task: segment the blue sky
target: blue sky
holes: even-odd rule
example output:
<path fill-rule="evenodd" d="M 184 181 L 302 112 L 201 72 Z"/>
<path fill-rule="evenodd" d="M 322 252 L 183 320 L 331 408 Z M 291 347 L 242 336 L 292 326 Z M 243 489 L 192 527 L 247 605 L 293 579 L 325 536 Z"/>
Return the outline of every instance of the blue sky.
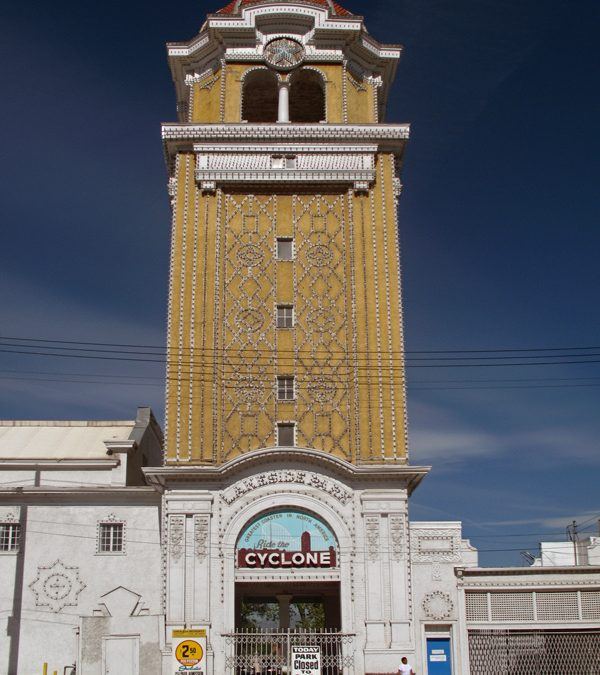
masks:
<path fill-rule="evenodd" d="M 378 40 L 406 46 L 389 103 L 388 121 L 411 122 L 412 135 L 404 166 L 400 218 L 407 350 L 584 347 L 600 346 L 599 288 L 598 119 L 600 96 L 593 77 L 599 59 L 595 33 L 600 8 L 595 0 L 410 0 L 394 2 L 347 0 L 348 9 L 366 15 L 368 29 Z M 65 2 L 6 3 L 0 11 L 2 168 L 0 191 L 1 336 L 158 345 L 164 344 L 170 218 L 158 123 L 175 119 L 175 101 L 163 43 L 190 38 L 219 2 Z M 572 517 L 592 528 L 598 514 L 600 362 L 575 365 L 409 368 L 410 461 L 435 467 L 412 499 L 412 518 L 464 520 L 465 532 L 481 550 L 483 564 L 521 564 L 520 549 L 535 551 L 537 540 L 560 539 Z M 162 416 L 161 364 L 17 355 L 0 346 L 0 418 L 128 418 L 139 404 L 149 404 Z"/>

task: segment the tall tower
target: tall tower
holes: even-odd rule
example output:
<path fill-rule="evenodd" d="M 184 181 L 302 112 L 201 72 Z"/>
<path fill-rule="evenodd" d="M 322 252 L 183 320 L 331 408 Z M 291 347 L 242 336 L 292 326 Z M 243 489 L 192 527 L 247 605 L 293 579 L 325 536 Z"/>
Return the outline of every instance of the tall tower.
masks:
<path fill-rule="evenodd" d="M 188 43 L 169 44 L 169 58 L 178 97 L 180 123 L 162 126 L 171 173 L 173 228 L 168 327 L 167 463 L 220 464 L 248 451 L 285 444 L 321 450 L 352 462 L 407 462 L 398 243 L 395 202 L 399 188 L 398 172 L 409 126 L 381 124 L 387 95 L 401 48 L 379 45 L 366 33 L 361 20 L 332 2 L 264 3 L 233 2 L 208 19 L 199 37 Z"/>
<path fill-rule="evenodd" d="M 167 531 L 165 607 L 167 631 L 183 626 L 209 626 L 209 672 L 229 672 L 246 665 L 235 661 L 224 635 L 241 627 L 256 594 L 277 597 L 281 630 L 293 623 L 295 600 L 321 598 L 325 627 L 353 634 L 352 672 L 387 672 L 396 668 L 399 654 L 415 652 L 411 613 L 407 497 L 428 470 L 408 465 L 402 324 L 396 203 L 400 192 L 399 173 L 409 125 L 383 123 L 386 100 L 402 48 L 378 43 L 367 31 L 362 20 L 331 0 L 235 0 L 206 19 L 198 35 L 188 42 L 168 44 L 168 57 L 176 89 L 179 121 L 162 125 L 173 214 L 169 297 L 165 460 L 163 468 L 146 470 L 149 479 L 164 490 Z M 300 577 L 294 566 L 309 567 Z"/>

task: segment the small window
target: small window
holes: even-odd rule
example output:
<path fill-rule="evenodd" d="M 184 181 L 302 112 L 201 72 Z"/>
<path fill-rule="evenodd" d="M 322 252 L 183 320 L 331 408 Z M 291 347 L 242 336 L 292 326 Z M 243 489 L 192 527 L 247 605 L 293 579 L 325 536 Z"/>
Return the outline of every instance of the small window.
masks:
<path fill-rule="evenodd" d="M 293 309 L 293 305 L 277 305 L 277 313 L 276 322 L 277 328 L 292 328 L 294 322 Z"/>
<path fill-rule="evenodd" d="M 16 552 L 19 550 L 20 534 L 21 526 L 17 523 L 0 523 L 0 552 Z"/>
<path fill-rule="evenodd" d="M 295 444 L 295 423 L 285 422 L 287 423 L 278 423 L 277 428 L 277 440 L 278 446 L 283 447 L 293 447 Z"/>
<path fill-rule="evenodd" d="M 294 387 L 294 376 L 277 376 L 277 396 L 278 400 L 283 401 L 294 400 L 295 396 Z"/>
<path fill-rule="evenodd" d="M 124 551 L 124 523 L 100 523 L 99 528 L 99 534 L 98 551 L 101 553 L 120 553 Z"/>
<path fill-rule="evenodd" d="M 277 238 L 277 260 L 289 260 L 293 259 L 293 238 Z"/>

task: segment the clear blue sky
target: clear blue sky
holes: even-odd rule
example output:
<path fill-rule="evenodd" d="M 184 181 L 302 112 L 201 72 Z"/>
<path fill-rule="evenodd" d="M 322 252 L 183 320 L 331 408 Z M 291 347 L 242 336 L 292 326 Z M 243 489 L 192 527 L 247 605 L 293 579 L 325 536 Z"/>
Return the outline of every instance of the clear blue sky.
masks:
<path fill-rule="evenodd" d="M 599 3 L 595 0 L 372 0 L 368 3 L 347 0 L 348 9 L 365 15 L 370 32 L 379 40 L 406 45 L 389 105 L 388 120 L 412 123 L 412 136 L 404 167 L 400 217 L 407 350 L 521 348 L 589 347 L 586 364 L 472 367 L 409 367 L 410 460 L 435 466 L 412 500 L 412 518 L 464 520 L 465 532 L 480 549 L 517 549 L 482 553 L 483 564 L 520 564 L 519 549 L 535 550 L 538 540 L 560 538 L 572 517 L 584 522 L 599 514 L 600 362 L 599 271 L 600 230 L 598 198 L 600 97 L 597 88 Z M 158 123 L 175 119 L 175 101 L 163 43 L 190 38 L 219 2 L 65 2 L 5 3 L 0 12 L 2 170 L 0 193 L 1 335 L 155 345 L 164 344 L 170 218 Z M 17 355 L 0 346 L 0 418 L 128 418 L 139 404 L 150 404 L 162 419 L 161 364 Z"/>

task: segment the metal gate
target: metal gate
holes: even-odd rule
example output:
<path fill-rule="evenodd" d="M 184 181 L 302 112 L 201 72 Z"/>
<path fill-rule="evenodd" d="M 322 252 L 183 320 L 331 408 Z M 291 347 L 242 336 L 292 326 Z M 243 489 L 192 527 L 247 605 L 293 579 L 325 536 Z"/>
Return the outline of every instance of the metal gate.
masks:
<path fill-rule="evenodd" d="M 354 675 L 354 634 L 329 631 L 305 631 L 292 629 L 281 631 L 246 631 L 224 634 L 225 641 L 227 646 L 226 661 L 227 672 L 231 675 L 286 675 L 291 672 L 292 646 L 320 646 L 322 675 Z"/>
<path fill-rule="evenodd" d="M 579 675 L 600 675 L 600 631 L 528 631 L 506 630 L 470 630 L 468 634 L 470 665 L 471 675 L 547 675 L 551 673 L 571 673 Z"/>

